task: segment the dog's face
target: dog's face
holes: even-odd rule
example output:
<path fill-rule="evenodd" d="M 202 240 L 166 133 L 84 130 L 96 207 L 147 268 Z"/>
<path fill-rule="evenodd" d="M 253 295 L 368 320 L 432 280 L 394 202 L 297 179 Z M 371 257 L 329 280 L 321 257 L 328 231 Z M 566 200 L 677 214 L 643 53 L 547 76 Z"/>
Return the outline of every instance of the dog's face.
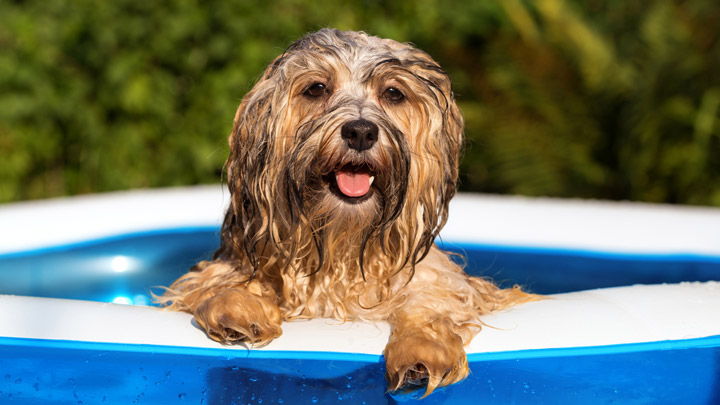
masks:
<path fill-rule="evenodd" d="M 360 266 L 369 244 L 380 244 L 373 252 L 388 251 L 400 255 L 397 266 L 421 260 L 446 219 L 448 203 L 456 189 L 458 158 L 463 140 L 462 119 L 453 99 L 449 77 L 427 54 L 408 45 L 359 33 L 324 29 L 297 41 L 272 63 L 239 107 L 230 139 L 231 153 L 227 166 L 229 186 L 233 196 L 233 218 L 226 219 L 242 241 L 245 254 L 258 256 L 272 245 L 285 253 L 284 257 L 309 254 L 301 252 L 306 244 L 314 246 L 317 267 L 321 266 L 324 258 L 340 249 L 359 248 Z"/>

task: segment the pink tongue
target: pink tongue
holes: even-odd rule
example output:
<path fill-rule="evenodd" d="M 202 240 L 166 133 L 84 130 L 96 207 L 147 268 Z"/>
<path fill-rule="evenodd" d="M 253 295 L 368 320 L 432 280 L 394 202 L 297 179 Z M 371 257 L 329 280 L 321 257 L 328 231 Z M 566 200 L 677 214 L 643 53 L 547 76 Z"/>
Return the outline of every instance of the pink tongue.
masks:
<path fill-rule="evenodd" d="M 335 174 L 337 183 L 340 190 L 343 194 L 349 197 L 360 197 L 368 193 L 370 188 L 370 173 L 363 171 L 353 172 L 355 171 L 338 170 Z"/>

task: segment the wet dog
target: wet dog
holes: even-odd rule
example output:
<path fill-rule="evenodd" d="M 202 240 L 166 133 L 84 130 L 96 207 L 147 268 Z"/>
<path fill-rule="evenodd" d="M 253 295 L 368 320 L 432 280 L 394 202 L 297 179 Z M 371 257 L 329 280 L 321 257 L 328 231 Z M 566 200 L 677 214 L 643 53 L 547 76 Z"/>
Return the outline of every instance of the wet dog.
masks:
<path fill-rule="evenodd" d="M 242 101 L 235 116 L 226 168 L 231 201 L 222 226 L 221 245 L 211 261 L 200 262 L 170 287 L 160 300 L 172 309 L 190 312 L 211 338 L 226 343 L 241 341 L 262 345 L 281 335 L 281 322 L 302 318 L 328 317 L 343 320 L 388 321 L 393 331 L 384 352 L 389 390 L 425 389 L 425 396 L 438 387 L 464 380 L 469 371 L 464 347 L 480 329 L 479 316 L 529 299 L 519 288 L 503 289 L 484 279 L 469 276 L 450 257 L 435 246 L 434 240 L 447 219 L 449 201 L 456 192 L 459 156 L 464 142 L 463 120 L 454 100 L 449 76 L 429 55 L 415 47 L 361 33 L 324 29 L 298 40 L 268 66 L 263 76 Z"/>

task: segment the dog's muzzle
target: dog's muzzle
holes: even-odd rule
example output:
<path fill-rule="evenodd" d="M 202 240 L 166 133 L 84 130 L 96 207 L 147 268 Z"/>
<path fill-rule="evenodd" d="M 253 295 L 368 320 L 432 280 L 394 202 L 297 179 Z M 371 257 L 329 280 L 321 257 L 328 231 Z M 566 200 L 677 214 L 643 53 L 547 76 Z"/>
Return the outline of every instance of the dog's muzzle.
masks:
<path fill-rule="evenodd" d="M 374 177 L 369 167 L 365 165 L 359 166 L 346 165 L 338 169 L 335 173 L 335 178 L 340 191 L 344 196 L 355 198 L 364 196 L 369 193 Z M 349 148 L 358 152 L 362 152 L 371 149 L 378 139 L 379 129 L 377 125 L 370 121 L 363 119 L 346 122 L 341 129 L 341 136 L 346 141 Z"/>

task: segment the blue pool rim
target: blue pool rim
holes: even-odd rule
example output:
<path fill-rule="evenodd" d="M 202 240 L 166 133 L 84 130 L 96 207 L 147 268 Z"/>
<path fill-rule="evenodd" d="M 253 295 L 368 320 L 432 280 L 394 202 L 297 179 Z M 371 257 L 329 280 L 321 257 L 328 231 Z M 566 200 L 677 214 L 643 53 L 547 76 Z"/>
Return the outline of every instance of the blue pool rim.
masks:
<path fill-rule="evenodd" d="M 720 264 L 720 255 L 675 252 L 671 253 L 641 252 L 616 252 L 590 249 L 510 245 L 482 243 L 454 240 L 446 240 L 439 236 L 435 243 L 442 249 L 460 250 L 467 249 L 489 250 L 502 253 L 519 254 L 534 254 L 554 256 L 569 256 L 613 260 L 679 262 Z M 123 233 L 107 236 L 96 237 L 78 241 L 9 252 L 0 253 L 0 260 L 26 257 L 70 250 L 130 239 L 171 234 L 185 234 L 199 232 L 220 233 L 220 227 L 213 225 L 169 227 Z"/>
<path fill-rule="evenodd" d="M 244 350 L 232 349 L 158 345 L 106 342 L 100 342 L 9 337 L 0 337 L 0 346 L 72 350 L 90 350 L 114 352 L 126 352 L 215 357 L 253 359 L 308 360 L 331 361 L 347 361 L 369 363 L 382 363 L 384 357 L 380 354 L 341 352 L 303 351 L 255 350 L 251 348 Z M 575 347 L 534 349 L 495 352 L 468 353 L 468 359 L 470 363 L 492 361 L 584 356 L 596 356 L 658 351 L 711 348 L 720 347 L 720 334 L 706 337 L 677 340 L 667 340 L 647 342 Z"/>
<path fill-rule="evenodd" d="M 83 248 L 129 239 L 172 234 L 186 234 L 198 232 L 215 232 L 219 235 L 221 227 L 212 225 L 204 225 L 202 226 L 189 226 L 160 228 L 148 230 L 120 233 L 107 236 L 94 237 L 78 241 L 34 248 L 19 250 L 11 252 L 0 253 L 0 260 L 5 259 L 12 259 L 58 252 Z"/>

